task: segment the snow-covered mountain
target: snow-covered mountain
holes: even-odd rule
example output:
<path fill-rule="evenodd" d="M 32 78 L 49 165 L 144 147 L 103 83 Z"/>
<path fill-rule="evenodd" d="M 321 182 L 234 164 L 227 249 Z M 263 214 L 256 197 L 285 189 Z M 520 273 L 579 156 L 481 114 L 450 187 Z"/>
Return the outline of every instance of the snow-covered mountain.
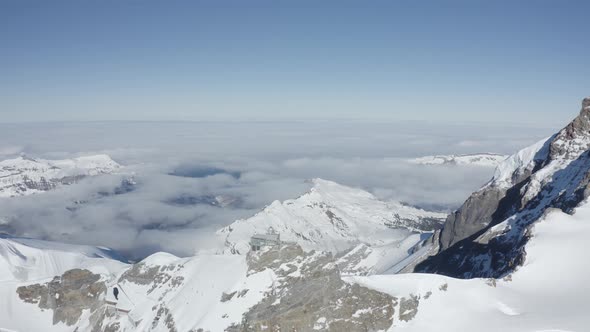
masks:
<path fill-rule="evenodd" d="M 115 171 L 121 167 L 107 155 L 94 155 L 70 159 L 56 160 L 35 159 L 22 156 L 17 158 L 0 161 L 0 197 L 10 197 L 28 195 L 53 189 L 58 186 L 72 184 L 84 177 L 110 173 Z"/>
<path fill-rule="evenodd" d="M 417 266 L 416 271 L 441 273 L 457 277 L 502 277 L 513 272 L 516 268 L 524 263 L 526 256 L 525 244 L 531 237 L 531 230 L 537 220 L 552 209 L 559 209 L 566 213 L 573 213 L 578 205 L 587 198 L 590 193 L 588 186 L 590 179 L 590 97 L 583 100 L 581 113 L 569 124 L 556 134 L 518 152 L 499 165 L 492 180 L 478 191 L 472 194 L 460 208 L 449 216 L 442 230 L 433 237 L 433 255 Z"/>
<path fill-rule="evenodd" d="M 233 253 L 247 253 L 250 249 L 249 241 L 253 234 L 266 234 L 270 229 L 279 233 L 283 241 L 295 242 L 307 250 L 322 250 L 336 253 L 350 248 L 361 243 L 373 246 L 380 246 L 404 240 L 413 233 L 427 232 L 437 229 L 446 216 L 444 213 L 430 212 L 393 202 L 384 202 L 364 190 L 344 186 L 331 181 L 314 178 L 311 190 L 298 198 L 281 202 L 275 201 L 251 218 L 239 220 L 218 231 L 218 235 L 225 238 L 226 247 Z"/>
<path fill-rule="evenodd" d="M 427 331 L 479 331 L 483 332 L 506 331 L 512 332 L 531 331 L 586 331 L 588 327 L 588 311 L 590 307 L 586 299 L 590 296 L 590 289 L 586 286 L 590 265 L 584 254 L 587 250 L 587 236 L 590 232 L 590 204 L 584 202 L 572 216 L 559 210 L 551 210 L 530 229 L 530 239 L 525 246 L 526 254 L 525 264 L 512 273 L 502 278 L 474 279 L 464 280 L 433 274 L 407 274 L 345 277 L 346 282 L 355 283 L 385 293 L 400 300 L 394 308 L 396 313 L 390 331 L 422 332 Z"/>
<path fill-rule="evenodd" d="M 489 153 L 481 153 L 477 154 L 455 155 L 444 155 L 426 156 L 407 160 L 411 163 L 423 165 L 469 165 L 485 167 L 496 167 L 505 160 L 508 156 L 499 154 Z"/>
<path fill-rule="evenodd" d="M 314 250 L 340 253 L 341 256 L 337 263 L 344 274 L 358 274 L 393 273 L 401 269 L 399 264 L 423 252 L 420 245 L 441 225 L 447 214 L 422 210 L 395 202 L 384 202 L 364 190 L 344 186 L 331 181 L 313 178 L 311 190 L 296 199 L 287 200 L 283 202 L 275 201 L 251 218 L 238 220 L 217 232 L 225 241 L 225 253 L 244 254 L 250 252 L 250 238 L 256 234 L 278 233 L 282 241 L 295 243 L 307 251 Z"/>

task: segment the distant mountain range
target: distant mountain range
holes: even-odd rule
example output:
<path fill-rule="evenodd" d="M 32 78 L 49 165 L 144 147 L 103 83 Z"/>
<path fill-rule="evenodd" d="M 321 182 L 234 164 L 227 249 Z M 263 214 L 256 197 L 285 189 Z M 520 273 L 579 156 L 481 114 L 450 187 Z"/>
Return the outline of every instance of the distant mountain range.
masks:
<path fill-rule="evenodd" d="M 0 197 L 9 197 L 29 195 L 53 189 L 59 186 L 72 184 L 85 177 L 111 173 L 122 167 L 106 155 L 94 155 L 69 159 L 59 160 L 48 160 L 44 159 L 30 158 L 23 156 L 17 158 L 0 161 Z"/>
<path fill-rule="evenodd" d="M 496 167 L 505 160 L 509 156 L 500 154 L 486 153 L 480 153 L 478 154 L 456 155 L 440 155 L 420 157 L 420 158 L 409 159 L 408 162 L 423 165 L 469 165 L 485 167 Z"/>

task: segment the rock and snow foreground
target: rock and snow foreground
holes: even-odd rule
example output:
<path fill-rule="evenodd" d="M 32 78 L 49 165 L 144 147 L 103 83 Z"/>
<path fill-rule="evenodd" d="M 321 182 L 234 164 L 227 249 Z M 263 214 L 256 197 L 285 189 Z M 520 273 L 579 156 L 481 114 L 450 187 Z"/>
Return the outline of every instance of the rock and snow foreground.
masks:
<path fill-rule="evenodd" d="M 343 276 L 330 253 L 306 252 L 296 245 L 284 245 L 281 250 L 264 250 L 246 255 L 202 254 L 188 258 L 179 258 L 163 253 L 155 254 L 134 265 L 119 263 L 102 272 L 97 268 L 105 266 L 104 261 L 86 265 L 84 269 L 69 270 L 58 277 L 27 281 L 0 281 L 0 326 L 12 331 L 109 331 L 289 331 L 366 331 L 585 331 L 587 325 L 588 297 L 590 293 L 585 286 L 590 267 L 587 261 L 574 256 L 586 250 L 586 235 L 590 230 L 590 206 L 584 203 L 573 216 L 554 210 L 534 226 L 532 239 L 527 245 L 527 263 L 508 277 L 501 279 L 481 279 L 461 280 L 433 274 L 412 274 L 353 276 Z M 115 301 L 112 292 L 114 286 L 120 288 L 119 299 Z M 108 302 L 118 302 L 112 307 Z"/>
<path fill-rule="evenodd" d="M 272 204 L 252 218 L 240 220 L 216 233 L 226 240 L 226 251 L 217 254 L 200 253 L 193 257 L 181 258 L 159 252 L 134 265 L 117 261 L 104 249 L 50 244 L 11 238 L 1 240 L 3 279 L 0 283 L 0 327 L 13 331 L 361 331 L 587 331 L 590 288 L 585 286 L 590 264 L 584 256 L 590 225 L 590 204 L 586 200 L 590 192 L 590 99 L 585 99 L 580 115 L 559 133 L 508 158 L 498 167 L 493 179 L 481 189 L 470 196 L 460 209 L 448 217 L 443 227 L 427 240 L 431 214 L 410 208 L 392 211 L 395 205 L 379 201 L 368 193 L 316 179 L 313 190 L 297 199 Z M 270 228 L 280 233 L 284 241 L 280 247 L 247 252 L 250 235 L 267 232 Z M 441 274 L 412 273 L 394 274 L 411 270 Z M 119 290 L 118 299 L 113 293 L 115 286 Z"/>
<path fill-rule="evenodd" d="M 58 186 L 72 184 L 85 177 L 111 173 L 121 167 L 107 155 L 94 155 L 62 160 L 55 160 L 35 159 L 22 156 L 17 158 L 0 161 L 0 197 L 9 197 L 29 195 L 53 189 Z"/>

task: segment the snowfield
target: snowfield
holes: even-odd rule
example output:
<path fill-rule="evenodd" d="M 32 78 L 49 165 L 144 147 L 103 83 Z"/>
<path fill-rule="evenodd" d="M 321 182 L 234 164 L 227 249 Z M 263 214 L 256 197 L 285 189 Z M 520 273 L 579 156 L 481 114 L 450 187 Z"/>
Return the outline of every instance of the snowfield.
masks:
<path fill-rule="evenodd" d="M 33 239 L 8 237 L 0 235 L 0 282 L 7 281 L 30 281 L 51 278 L 73 268 L 84 268 L 106 274 L 119 270 L 128 265 L 121 261 L 122 257 L 110 249 L 78 245 L 73 245 Z"/>

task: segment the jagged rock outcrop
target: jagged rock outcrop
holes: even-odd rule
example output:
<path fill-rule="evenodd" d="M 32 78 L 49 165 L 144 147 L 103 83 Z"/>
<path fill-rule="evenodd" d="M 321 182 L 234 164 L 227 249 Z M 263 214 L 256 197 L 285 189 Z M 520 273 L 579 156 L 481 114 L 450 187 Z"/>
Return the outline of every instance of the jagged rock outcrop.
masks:
<path fill-rule="evenodd" d="M 281 249 L 250 253 L 248 257 L 249 273 L 259 272 L 270 268 L 276 276 L 271 290 L 262 300 L 245 313 L 241 324 L 228 329 L 228 331 L 330 331 L 370 331 L 387 330 L 393 323 L 394 306 L 397 305 L 397 299 L 385 294 L 354 284 L 345 283 L 341 278 L 338 267 L 330 253 L 313 252 L 305 253 L 299 246 L 291 245 Z"/>
<path fill-rule="evenodd" d="M 583 100 L 581 113 L 562 130 L 548 139 L 523 150 L 512 156 L 499 166 L 493 179 L 484 187 L 470 196 L 462 206 L 448 217 L 443 228 L 440 232 L 439 241 L 435 244 L 438 252 L 417 265 L 414 271 L 439 273 L 461 278 L 482 277 L 501 277 L 511 272 L 524 261 L 524 245 L 528 240 L 530 226 L 544 214 L 548 209 L 557 208 L 567 213 L 572 213 L 574 208 L 589 195 L 588 185 L 590 178 L 590 99 Z"/>
<path fill-rule="evenodd" d="M 585 98 L 582 103 L 582 109 L 578 117 L 577 117 L 556 135 L 550 146 L 549 153 L 550 160 L 569 159 L 575 159 L 590 148 L 590 98 Z"/>
<path fill-rule="evenodd" d="M 87 270 L 78 269 L 74 269 L 65 272 L 62 276 L 55 277 L 53 280 L 45 284 L 36 284 L 18 287 L 16 291 L 21 300 L 28 303 L 38 304 L 39 308 L 44 309 L 48 309 L 53 311 L 53 325 L 61 322 L 71 326 L 78 322 L 84 310 L 96 311 L 102 303 L 97 299 L 107 291 L 104 282 L 98 281 L 101 279 L 100 275 L 94 274 Z"/>

